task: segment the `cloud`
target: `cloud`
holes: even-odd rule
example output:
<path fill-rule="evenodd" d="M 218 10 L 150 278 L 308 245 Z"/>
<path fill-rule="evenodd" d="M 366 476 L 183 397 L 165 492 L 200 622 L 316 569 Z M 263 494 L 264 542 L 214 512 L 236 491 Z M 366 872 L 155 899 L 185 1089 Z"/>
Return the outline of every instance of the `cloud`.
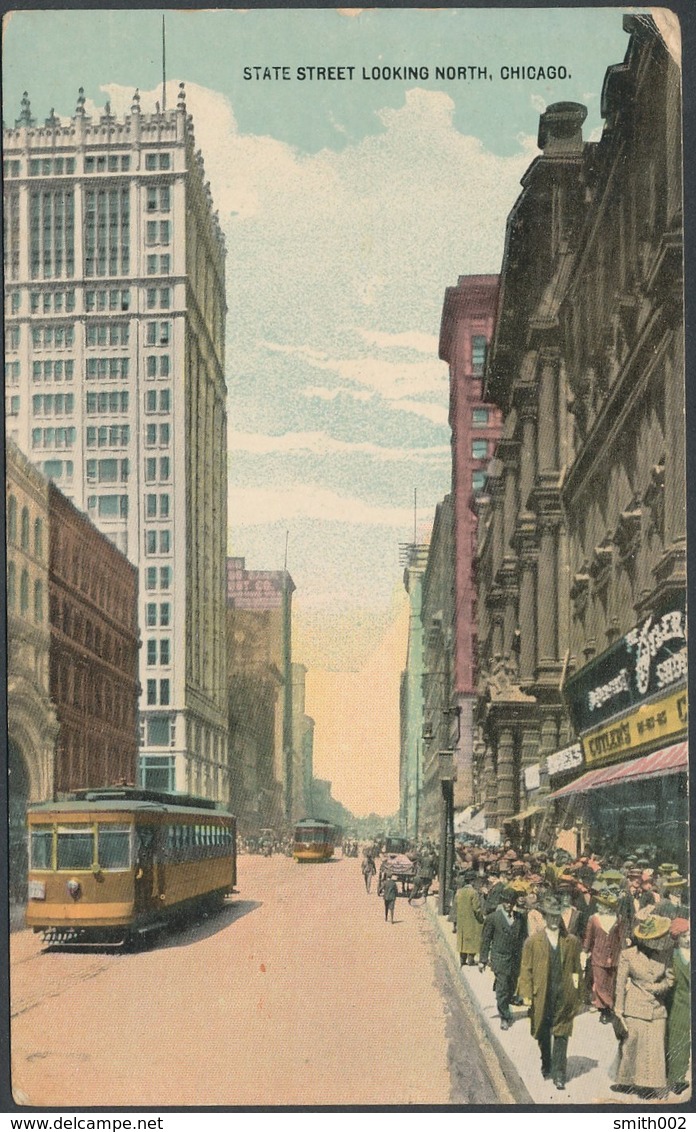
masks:
<path fill-rule="evenodd" d="M 366 390 L 358 390 L 345 386 L 336 386 L 329 388 L 318 386 L 308 386 L 299 391 L 301 395 L 307 398 L 313 398 L 326 401 L 332 401 L 342 396 L 345 396 L 357 401 L 368 402 L 374 399 L 374 394 Z"/>
<path fill-rule="evenodd" d="M 301 519 L 307 519 L 345 524 L 374 526 L 407 530 L 412 522 L 412 510 L 407 507 L 392 507 L 370 504 L 359 498 L 340 495 L 317 484 L 302 483 L 289 486 L 286 490 L 278 491 L 262 488 L 231 489 L 229 500 L 229 515 L 236 528 Z"/>
<path fill-rule="evenodd" d="M 392 349 L 407 350 L 428 355 L 435 358 L 438 354 L 439 340 L 437 336 L 414 331 L 404 332 L 396 334 L 364 329 L 359 329 L 357 333 L 370 345 L 374 345 L 381 349 Z"/>
<path fill-rule="evenodd" d="M 422 460 L 437 461 L 450 459 L 451 451 L 449 445 L 395 448 L 382 446 L 367 442 L 350 442 L 339 440 L 322 431 L 299 433 L 285 433 L 277 436 L 238 431 L 228 434 L 228 445 L 231 452 L 246 452 L 258 455 L 282 453 L 295 456 L 303 454 L 323 455 L 366 455 L 378 461 L 405 461 Z"/>

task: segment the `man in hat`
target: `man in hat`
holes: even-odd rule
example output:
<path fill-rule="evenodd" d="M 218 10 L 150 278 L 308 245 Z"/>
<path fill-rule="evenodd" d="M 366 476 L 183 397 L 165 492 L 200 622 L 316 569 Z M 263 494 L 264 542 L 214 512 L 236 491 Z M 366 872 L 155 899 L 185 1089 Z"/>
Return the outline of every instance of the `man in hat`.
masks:
<path fill-rule="evenodd" d="M 458 888 L 455 898 L 455 919 L 457 935 L 457 943 L 460 956 L 460 965 L 475 965 L 475 956 L 479 954 L 481 948 L 482 928 L 484 918 L 478 893 L 474 885 L 475 875 L 471 870 L 463 875 L 463 884 Z"/>
<path fill-rule="evenodd" d="M 656 904 L 651 910 L 653 914 L 666 917 L 672 920 L 678 917 L 689 919 L 689 910 L 682 901 L 682 893 L 689 882 L 675 870 L 670 873 L 662 873 L 656 885 L 660 898 Z"/>
<path fill-rule="evenodd" d="M 515 914 L 518 894 L 513 888 L 507 888 L 503 891 L 500 903 L 484 921 L 481 944 L 479 970 L 483 971 L 489 960 L 495 976 L 496 1001 L 502 1029 L 508 1030 L 512 1022 L 510 1004 L 515 995 L 522 947 L 527 926 L 523 917 Z"/>
<path fill-rule="evenodd" d="M 573 1020 L 580 1008 L 582 998 L 580 988 L 581 963 L 580 959 L 581 945 L 577 937 L 564 935 L 561 930 L 561 907 L 557 900 L 549 896 L 542 907 L 545 918 L 545 929 L 526 939 L 522 953 L 519 992 L 524 1001 L 530 1003 L 531 1034 L 538 1042 L 541 1055 L 542 1077 L 551 1077 L 557 1089 L 565 1090 L 568 1040 L 572 1033 Z"/>

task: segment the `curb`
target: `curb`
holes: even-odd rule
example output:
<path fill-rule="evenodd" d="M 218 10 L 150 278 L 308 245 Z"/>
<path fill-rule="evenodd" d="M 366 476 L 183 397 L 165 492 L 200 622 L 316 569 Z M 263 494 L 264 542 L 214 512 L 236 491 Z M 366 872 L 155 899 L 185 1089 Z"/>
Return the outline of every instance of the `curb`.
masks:
<path fill-rule="evenodd" d="M 429 919 L 435 928 L 444 950 L 447 963 L 460 999 L 478 1037 L 481 1049 L 492 1077 L 493 1083 L 500 1094 L 500 1105 L 519 1105 L 536 1106 L 536 1102 L 529 1092 L 512 1060 L 489 1025 L 487 1019 L 482 1015 L 466 981 L 462 978 L 443 924 L 448 924 L 426 900 L 424 906 Z"/>

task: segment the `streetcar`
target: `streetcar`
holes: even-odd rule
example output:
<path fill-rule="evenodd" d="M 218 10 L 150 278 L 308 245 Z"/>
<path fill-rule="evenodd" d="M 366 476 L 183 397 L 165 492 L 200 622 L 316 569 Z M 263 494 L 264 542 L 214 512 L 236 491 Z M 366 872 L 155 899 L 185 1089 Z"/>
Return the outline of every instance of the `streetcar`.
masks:
<path fill-rule="evenodd" d="M 336 831 L 330 822 L 322 819 L 303 819 L 296 824 L 294 835 L 293 856 L 298 863 L 323 861 L 330 860 L 333 856 L 336 839 Z"/>
<path fill-rule="evenodd" d="M 236 884 L 236 819 L 210 800 L 127 787 L 78 791 L 59 801 L 28 806 L 29 860 L 26 926 L 44 934 L 46 943 L 127 943 L 162 927 L 185 912 L 222 905 Z"/>

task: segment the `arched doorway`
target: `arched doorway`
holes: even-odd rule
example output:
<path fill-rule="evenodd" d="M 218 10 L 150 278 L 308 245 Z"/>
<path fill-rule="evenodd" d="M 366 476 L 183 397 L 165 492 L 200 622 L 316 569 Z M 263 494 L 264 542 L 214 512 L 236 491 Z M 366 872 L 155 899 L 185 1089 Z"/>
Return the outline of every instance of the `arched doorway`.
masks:
<path fill-rule="evenodd" d="M 8 798 L 9 820 L 9 894 L 11 904 L 22 904 L 26 902 L 28 859 L 28 848 L 26 818 L 27 805 L 29 797 L 29 776 L 24 758 L 20 749 L 16 743 L 10 740 L 8 754 Z"/>

